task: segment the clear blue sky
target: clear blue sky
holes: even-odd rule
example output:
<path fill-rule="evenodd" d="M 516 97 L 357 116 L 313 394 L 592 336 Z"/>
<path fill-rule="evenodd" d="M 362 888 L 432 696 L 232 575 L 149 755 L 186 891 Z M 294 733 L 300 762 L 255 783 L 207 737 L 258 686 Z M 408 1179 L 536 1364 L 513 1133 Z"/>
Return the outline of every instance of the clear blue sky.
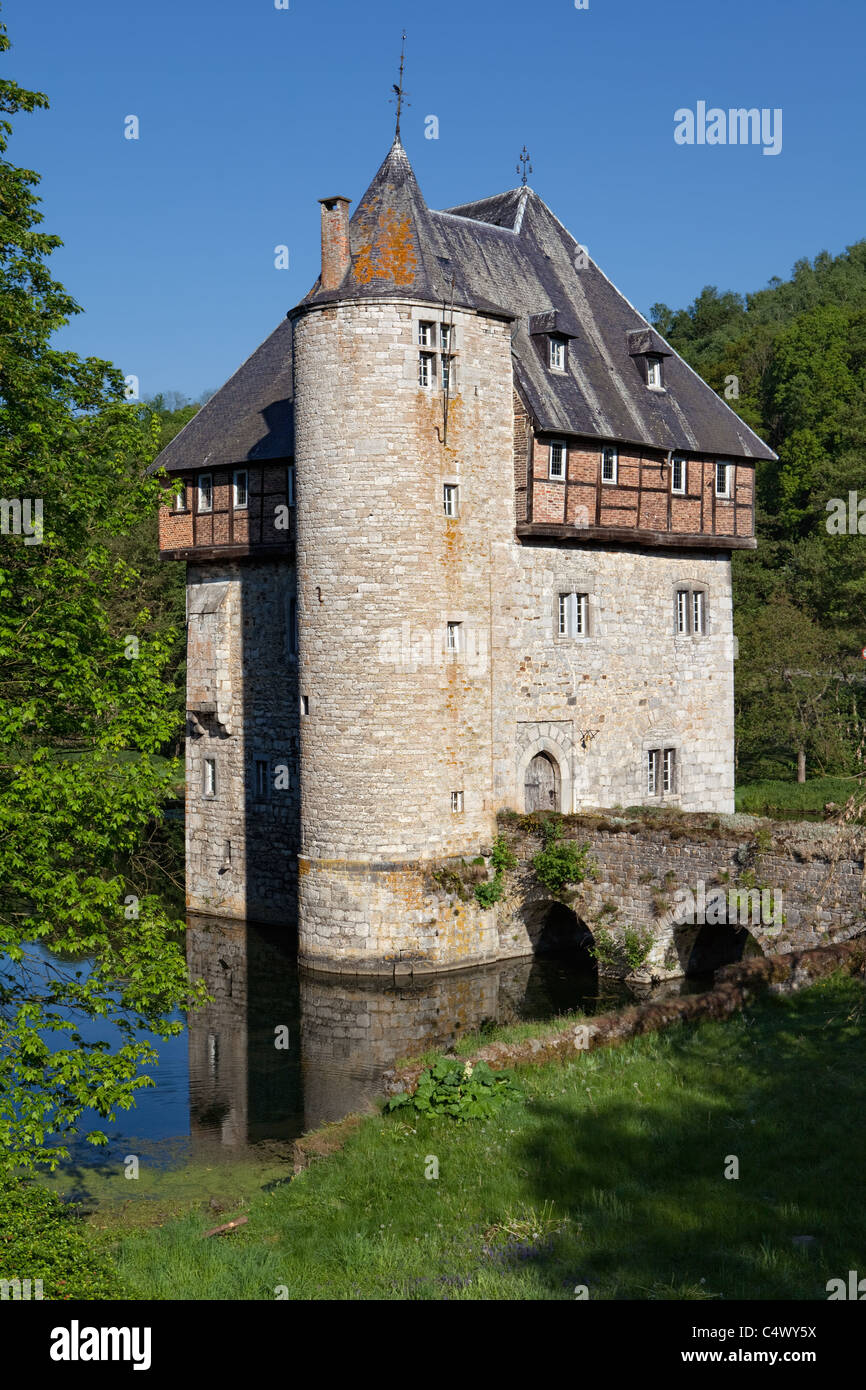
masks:
<path fill-rule="evenodd" d="M 645 314 L 656 300 L 683 307 L 708 283 L 747 292 L 825 248 L 834 254 L 866 234 L 862 90 L 866 5 L 847 0 L 591 0 L 584 11 L 563 0 L 291 0 L 288 11 L 258 0 L 3 0 L 2 15 L 13 45 L 4 63 L 10 78 L 49 94 L 51 111 L 18 118 L 10 158 L 41 173 L 45 225 L 66 243 L 52 259 L 55 274 L 85 309 L 57 341 L 82 353 L 106 357 L 140 378 L 142 396 L 173 389 L 192 397 L 219 386 L 311 286 L 319 269 L 319 197 L 342 192 L 357 202 L 390 145 L 395 114 L 387 99 L 397 75 L 401 27 L 408 31 L 403 140 L 429 205 L 442 208 L 516 185 L 516 157 L 525 141 L 533 159 L 532 185 L 633 303 Z M 673 139 L 675 110 L 702 102 L 719 107 L 783 108 L 783 151 L 767 157 L 758 146 L 678 146 Z M 290 269 L 274 268 L 274 246 L 289 246 Z M 140 119 L 140 140 L 123 138 L 128 114 Z M 426 116 L 439 118 L 439 140 L 424 137 Z"/>

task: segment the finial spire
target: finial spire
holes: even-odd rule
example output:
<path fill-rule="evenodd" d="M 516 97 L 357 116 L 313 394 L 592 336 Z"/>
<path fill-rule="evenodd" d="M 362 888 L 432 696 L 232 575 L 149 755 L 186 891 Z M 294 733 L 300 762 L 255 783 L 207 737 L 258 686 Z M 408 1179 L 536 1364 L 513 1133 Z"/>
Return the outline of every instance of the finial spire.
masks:
<path fill-rule="evenodd" d="M 396 120 L 395 143 L 400 143 L 400 129 L 401 113 L 403 105 L 407 106 L 411 104 L 405 99 L 406 95 L 403 86 L 406 31 L 404 30 L 402 34 L 399 76 L 399 84 L 393 84 L 393 89 L 395 96 L 392 101 L 396 100 L 397 111 Z"/>
<path fill-rule="evenodd" d="M 530 156 L 527 151 L 525 143 L 522 152 L 519 156 L 519 162 L 517 166 L 517 172 L 521 177 L 522 186 L 527 186 L 527 176 L 534 171 L 530 162 Z"/>

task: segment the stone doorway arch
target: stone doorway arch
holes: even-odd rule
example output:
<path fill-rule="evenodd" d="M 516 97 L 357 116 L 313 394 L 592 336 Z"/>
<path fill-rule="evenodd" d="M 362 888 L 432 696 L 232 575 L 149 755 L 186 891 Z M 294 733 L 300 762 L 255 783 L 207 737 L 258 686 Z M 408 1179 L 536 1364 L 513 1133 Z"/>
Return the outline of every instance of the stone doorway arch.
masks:
<path fill-rule="evenodd" d="M 558 763 L 548 751 L 539 751 L 530 758 L 524 774 L 524 810 L 528 813 L 539 811 L 561 811 L 561 777 Z"/>

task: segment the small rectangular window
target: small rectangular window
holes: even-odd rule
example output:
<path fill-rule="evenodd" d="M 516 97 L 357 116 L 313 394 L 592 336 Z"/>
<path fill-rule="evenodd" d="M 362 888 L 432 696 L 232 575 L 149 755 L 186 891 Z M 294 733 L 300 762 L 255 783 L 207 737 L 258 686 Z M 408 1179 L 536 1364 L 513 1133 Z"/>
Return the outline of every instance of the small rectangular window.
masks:
<path fill-rule="evenodd" d="M 717 462 L 715 466 L 715 495 L 719 498 L 729 498 L 731 495 L 731 466 L 725 462 Z"/>
<path fill-rule="evenodd" d="M 451 325 L 442 323 L 440 326 L 440 347 L 442 352 L 449 353 L 451 346 Z"/>
<path fill-rule="evenodd" d="M 461 624 L 458 622 L 448 622 L 446 629 L 446 651 L 451 652 L 459 652 L 461 649 Z"/>
<path fill-rule="evenodd" d="M 676 629 L 678 634 L 687 634 L 689 630 L 689 590 L 678 590 L 676 596 Z"/>
<path fill-rule="evenodd" d="M 459 509 L 459 489 L 458 485 L 450 484 L 443 484 L 443 507 L 445 516 L 449 518 L 457 518 Z"/>
<path fill-rule="evenodd" d="M 560 440 L 553 440 L 550 444 L 549 477 L 553 480 L 564 480 L 566 476 L 566 470 L 567 454 L 565 442 Z"/>
<path fill-rule="evenodd" d="M 647 755 L 647 794 L 651 796 L 656 795 L 658 778 L 659 750 L 650 750 Z"/>
<path fill-rule="evenodd" d="M 652 796 L 675 792 L 676 761 L 676 750 L 671 748 L 649 750 L 647 754 L 646 769 L 646 777 L 647 795 Z"/>
<path fill-rule="evenodd" d="M 206 513 L 212 511 L 213 501 L 213 483 L 211 474 L 202 474 L 198 476 L 197 499 L 197 508 L 199 513 Z"/>
<path fill-rule="evenodd" d="M 180 491 L 175 495 L 174 504 L 174 510 L 178 512 L 186 511 L 187 507 L 186 498 L 186 482 L 185 479 L 182 483 Z"/>
<path fill-rule="evenodd" d="M 426 388 L 431 387 L 435 378 L 435 354 L 424 352 L 419 353 L 419 385 Z"/>
<path fill-rule="evenodd" d="M 687 489 L 687 464 L 684 456 L 674 456 L 672 460 L 671 469 L 671 492 L 677 494 L 685 494 Z"/>
<path fill-rule="evenodd" d="M 674 788 L 675 750 L 671 748 L 667 748 L 663 750 L 662 768 L 662 789 L 664 793 L 671 792 Z"/>
<path fill-rule="evenodd" d="M 239 510 L 246 509 L 248 505 L 248 474 L 246 470 L 235 470 L 233 480 L 233 505 L 235 510 Z"/>
<path fill-rule="evenodd" d="M 216 763 L 214 759 L 205 759 L 204 762 L 203 790 L 206 797 L 215 797 L 217 789 L 216 767 Z"/>
<path fill-rule="evenodd" d="M 551 336 L 549 345 L 550 349 L 550 355 L 549 360 L 551 369 L 558 371 L 564 371 L 566 358 L 566 342 L 563 338 Z"/>
<path fill-rule="evenodd" d="M 267 798 L 269 790 L 269 769 L 267 759 L 257 758 L 254 761 L 254 777 L 255 797 L 260 800 Z"/>
<path fill-rule="evenodd" d="M 646 362 L 647 380 L 647 385 L 652 388 L 660 389 L 662 385 L 662 359 L 658 356 L 647 356 Z"/>
<path fill-rule="evenodd" d="M 454 389 L 454 378 L 452 357 L 444 354 L 441 357 L 441 370 L 440 374 L 442 391 L 451 394 Z"/>
<path fill-rule="evenodd" d="M 618 465 L 618 450 L 613 446 L 604 446 L 602 450 L 602 483 L 613 484 L 617 483 Z"/>
<path fill-rule="evenodd" d="M 300 698 L 301 714 L 305 716 L 309 714 L 310 705 L 308 696 L 302 695 Z"/>
<path fill-rule="evenodd" d="M 287 505 L 292 508 L 295 504 L 295 466 L 290 464 L 287 468 Z"/>
<path fill-rule="evenodd" d="M 704 613 L 704 593 L 698 589 L 692 592 L 692 629 L 694 633 L 703 634 L 705 630 Z"/>
<path fill-rule="evenodd" d="M 451 800 L 451 811 L 455 814 L 459 814 L 463 812 L 464 808 L 464 794 L 462 790 L 456 790 L 451 792 L 450 798 Z"/>
<path fill-rule="evenodd" d="M 584 593 L 559 594 L 558 613 L 558 635 L 568 637 L 579 637 L 588 635 L 588 595 Z"/>
<path fill-rule="evenodd" d="M 418 342 L 420 347 L 431 347 L 433 343 L 434 324 L 429 321 L 420 321 L 418 325 Z"/>

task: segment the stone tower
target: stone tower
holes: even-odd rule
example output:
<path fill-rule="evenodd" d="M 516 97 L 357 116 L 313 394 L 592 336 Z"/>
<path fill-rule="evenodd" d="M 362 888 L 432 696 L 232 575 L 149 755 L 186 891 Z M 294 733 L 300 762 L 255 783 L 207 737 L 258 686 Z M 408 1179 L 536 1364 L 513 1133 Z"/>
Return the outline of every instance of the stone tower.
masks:
<path fill-rule="evenodd" d="M 619 294 L 533 191 L 525 187 L 444 213 L 429 210 L 397 139 L 351 219 L 343 195 L 322 199 L 322 274 L 312 292 L 163 452 L 160 463 L 184 480 L 183 506 L 165 507 L 161 524 L 161 553 L 188 562 L 188 885 L 192 910 L 298 923 L 300 956 L 309 967 L 355 972 L 454 968 L 508 954 L 493 912 L 446 891 L 448 862 L 490 852 L 498 810 L 670 803 L 691 810 L 733 810 L 733 689 L 730 552 L 753 547 L 753 461 L 774 456 Z"/>

